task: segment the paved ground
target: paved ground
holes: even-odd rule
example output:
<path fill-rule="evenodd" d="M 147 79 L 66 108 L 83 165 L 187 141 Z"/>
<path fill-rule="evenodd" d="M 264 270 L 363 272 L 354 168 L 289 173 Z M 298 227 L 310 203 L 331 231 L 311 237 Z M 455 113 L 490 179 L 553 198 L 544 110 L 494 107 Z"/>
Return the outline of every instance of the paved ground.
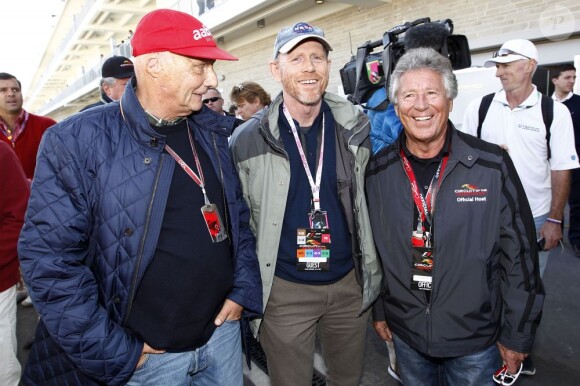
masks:
<path fill-rule="evenodd" d="M 535 376 L 523 376 L 518 379 L 517 384 L 523 386 L 580 385 L 580 335 L 578 325 L 578 321 L 580 317 L 580 258 L 575 257 L 566 243 L 563 254 L 560 249 L 552 251 L 544 277 L 544 282 L 547 295 L 545 301 L 542 322 L 538 330 L 533 356 L 537 371 Z M 398 384 L 385 371 L 388 361 L 386 349 L 375 337 L 373 332 L 369 330 L 367 334 L 366 367 L 361 385 L 368 386 L 393 386 Z"/>
<path fill-rule="evenodd" d="M 533 354 L 537 372 L 534 376 L 520 378 L 516 384 L 523 386 L 580 385 L 580 334 L 578 326 L 580 318 L 580 258 L 576 258 L 567 244 L 565 251 L 553 250 L 546 270 L 544 280 L 547 296 L 545 302 L 543 319 L 539 329 Z M 399 385 L 387 373 L 388 360 L 386 347 L 376 336 L 369 326 L 365 359 L 365 370 L 361 386 L 392 386 Z M 25 364 L 28 352 L 21 347 L 33 334 L 36 323 L 36 315 L 32 307 L 26 308 L 18 305 L 18 319 L 19 359 Z M 253 371 L 246 370 L 245 385 L 269 386 L 268 377 L 259 370 L 259 366 L 252 366 Z M 324 366 L 318 358 L 315 367 L 324 375 Z M 313 382 L 318 386 L 321 382 Z"/>

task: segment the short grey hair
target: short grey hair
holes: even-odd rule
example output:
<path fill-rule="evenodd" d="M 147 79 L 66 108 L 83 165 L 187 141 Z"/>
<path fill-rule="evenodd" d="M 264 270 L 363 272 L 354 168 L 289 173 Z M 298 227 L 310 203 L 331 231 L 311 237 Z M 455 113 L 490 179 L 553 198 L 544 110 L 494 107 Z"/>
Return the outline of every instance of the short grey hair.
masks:
<path fill-rule="evenodd" d="M 214 91 L 218 94 L 220 98 L 222 97 L 221 93 L 217 88 L 213 87 L 208 87 L 206 93 L 209 91 L 213 90 Z"/>
<path fill-rule="evenodd" d="M 453 72 L 451 62 L 445 57 L 431 48 L 415 48 L 407 51 L 399 60 L 390 78 L 389 96 L 392 103 L 397 104 L 397 95 L 400 85 L 400 79 L 406 72 L 425 69 L 431 70 L 442 75 L 444 86 L 446 90 L 447 98 L 452 100 L 456 98 L 458 93 L 458 88 L 456 76 Z"/>
<path fill-rule="evenodd" d="M 115 83 L 117 79 L 113 77 L 106 77 L 101 79 L 101 85 L 106 84 L 113 86 Z"/>

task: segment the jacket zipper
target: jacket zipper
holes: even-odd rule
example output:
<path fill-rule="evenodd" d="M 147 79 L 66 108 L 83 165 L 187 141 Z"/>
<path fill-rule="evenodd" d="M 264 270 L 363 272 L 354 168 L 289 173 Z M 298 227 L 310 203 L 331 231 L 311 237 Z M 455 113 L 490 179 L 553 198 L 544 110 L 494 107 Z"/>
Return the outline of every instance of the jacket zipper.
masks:
<path fill-rule="evenodd" d="M 431 350 L 431 298 L 433 294 L 431 292 L 431 296 L 427 304 L 425 314 L 426 312 L 426 326 L 427 340 L 426 338 L 427 346 L 427 352 L 430 356 Z"/>
<path fill-rule="evenodd" d="M 230 247 L 233 245 L 232 232 L 230 232 L 229 217 L 230 219 L 229 211 L 229 207 L 227 204 L 227 199 L 225 189 L 225 182 L 224 178 L 222 165 L 221 160 L 218 149 L 214 132 L 211 133 L 213 143 L 215 156 L 216 156 L 220 174 L 222 193 L 222 197 L 224 208 L 224 212 L 226 231 L 228 235 L 228 239 Z"/>
<path fill-rule="evenodd" d="M 124 318 L 123 325 L 127 323 L 132 307 L 132 303 L 135 295 L 137 284 L 137 280 L 139 273 L 144 251 L 144 246 L 150 224 L 151 214 L 159 182 L 161 172 L 164 160 L 164 154 L 162 153 L 160 158 L 160 162 L 156 176 L 151 197 L 148 208 L 147 213 L 143 235 L 141 240 L 137 262 L 131 283 L 131 289 L 130 294 L 127 305 L 127 310 Z"/>

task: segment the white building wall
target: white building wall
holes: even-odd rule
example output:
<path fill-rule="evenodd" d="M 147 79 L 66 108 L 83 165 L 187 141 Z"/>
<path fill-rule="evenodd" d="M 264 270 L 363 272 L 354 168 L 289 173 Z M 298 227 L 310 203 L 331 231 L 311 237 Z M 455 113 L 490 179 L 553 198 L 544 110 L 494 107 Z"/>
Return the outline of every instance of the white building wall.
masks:
<path fill-rule="evenodd" d="M 327 37 L 333 45 L 331 78 L 328 91 L 341 93 L 341 82 L 338 70 L 349 61 L 356 47 L 367 41 L 380 39 L 385 31 L 396 25 L 423 17 L 429 17 L 433 20 L 452 19 L 454 26 L 454 33 L 467 35 L 472 51 L 472 65 L 481 65 L 506 40 L 514 38 L 525 38 L 536 42 L 540 53 L 540 64 L 555 63 L 574 60 L 574 55 L 580 55 L 580 3 L 576 0 L 562 0 L 555 5 L 553 1 L 543 0 L 504 0 L 478 1 L 472 0 L 445 1 L 405 0 L 370 8 L 352 6 L 343 8 L 330 16 L 311 18 L 312 12 L 305 12 L 289 18 L 278 25 L 290 25 L 299 21 L 306 21 L 324 29 Z M 222 47 L 240 58 L 238 62 L 217 62 L 216 71 L 225 78 L 219 85 L 226 100 L 232 87 L 242 81 L 251 80 L 258 82 L 274 97 L 280 91 L 280 85 L 271 78 L 267 64 L 271 59 L 276 30 L 269 30 L 270 34 L 247 42 L 247 36 L 226 42 Z M 326 2 L 322 7 L 338 5 Z"/>
<path fill-rule="evenodd" d="M 258 82 L 274 97 L 280 91 L 280 85 L 271 78 L 268 63 L 271 59 L 276 34 L 283 27 L 302 21 L 309 22 L 324 29 L 334 49 L 330 56 L 332 62 L 331 75 L 328 91 L 341 94 L 342 88 L 339 71 L 350 59 L 358 46 L 369 40 L 373 41 L 381 38 L 384 32 L 396 25 L 424 17 L 429 17 L 433 20 L 450 19 L 454 22 L 454 33 L 467 35 L 471 49 L 473 65 L 481 65 L 506 40 L 513 38 L 526 38 L 536 42 L 540 55 L 540 65 L 574 60 L 575 55 L 580 55 L 580 3 L 576 0 L 559 0 L 557 4 L 550 0 L 476 0 L 429 1 L 423 0 L 365 0 L 356 4 L 383 4 L 375 7 L 350 5 L 355 1 L 327 0 L 323 5 L 315 5 L 313 0 L 215 0 L 215 7 L 199 17 L 211 30 L 215 38 L 225 37 L 225 42 L 219 45 L 241 59 L 236 62 L 216 62 L 216 70 L 221 80 L 218 87 L 229 105 L 229 93 L 233 86 L 248 79 Z M 174 8 L 197 15 L 197 0 L 156 0 L 156 8 Z M 73 108 L 57 107 L 53 117 L 60 119 L 79 109 Z M 256 20 L 265 16 L 266 27 L 259 29 L 256 25 Z M 291 4 L 302 10 L 288 15 Z M 274 7 L 277 12 L 270 12 Z"/>

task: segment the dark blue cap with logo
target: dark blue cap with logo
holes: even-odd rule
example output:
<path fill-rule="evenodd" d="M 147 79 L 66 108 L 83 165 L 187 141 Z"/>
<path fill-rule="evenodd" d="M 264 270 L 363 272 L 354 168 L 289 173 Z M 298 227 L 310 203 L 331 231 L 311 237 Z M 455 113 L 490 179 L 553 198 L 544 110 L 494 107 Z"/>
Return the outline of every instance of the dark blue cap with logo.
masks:
<path fill-rule="evenodd" d="M 324 36 L 323 30 L 304 22 L 299 22 L 292 26 L 282 29 L 277 36 L 274 49 L 274 59 L 276 59 L 279 53 L 285 54 L 289 52 L 298 45 L 298 44 L 307 39 L 314 39 L 319 41 L 328 51 L 332 51 L 332 48 L 330 44 Z"/>

